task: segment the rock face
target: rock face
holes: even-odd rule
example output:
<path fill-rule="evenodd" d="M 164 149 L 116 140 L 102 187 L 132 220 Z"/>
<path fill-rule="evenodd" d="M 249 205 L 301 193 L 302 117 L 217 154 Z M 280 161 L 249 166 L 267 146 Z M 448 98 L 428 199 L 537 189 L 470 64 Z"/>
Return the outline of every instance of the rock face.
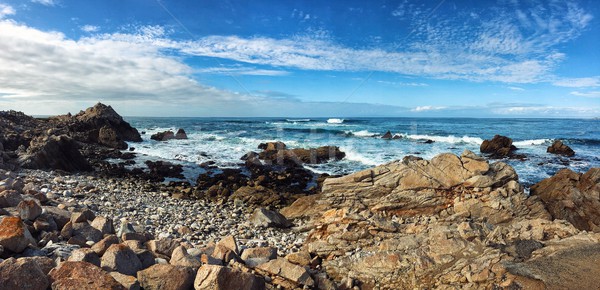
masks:
<path fill-rule="evenodd" d="M 385 139 L 393 139 L 393 136 L 391 132 L 389 131 L 388 131 L 380 138 Z"/>
<path fill-rule="evenodd" d="M 546 206 L 553 218 L 567 220 L 577 228 L 581 230 L 600 232 L 600 168 L 593 168 L 583 174 L 576 173 L 568 169 L 563 169 L 550 178 L 545 179 L 531 187 L 531 195 L 538 196 Z"/>
<path fill-rule="evenodd" d="M 290 149 L 286 149 L 286 145 L 280 142 L 272 142 L 259 145 L 259 149 L 264 148 L 264 150 L 258 154 L 259 159 L 263 160 L 269 164 L 278 165 L 295 166 L 303 164 L 317 164 L 326 162 L 329 160 L 339 160 L 345 157 L 345 153 L 340 151 L 338 146 L 324 146 L 316 148 L 306 149 L 302 148 Z"/>
<path fill-rule="evenodd" d="M 570 157 L 575 155 L 575 153 L 570 147 L 566 145 L 560 140 L 555 140 L 552 145 L 547 148 L 547 152 L 549 153 L 566 156 Z"/>
<path fill-rule="evenodd" d="M 548 245 L 576 235 L 580 232 L 566 221 L 553 221 L 537 196 L 528 197 L 519 183 L 515 171 L 503 162 L 490 163 L 466 150 L 461 156 L 441 154 L 429 161 L 418 158 L 410 157 L 342 177 L 326 179 L 323 184 L 323 192 L 317 197 L 302 198 L 281 212 L 310 219 L 307 227 L 312 228 L 304 245 L 306 251 L 323 259 L 322 266 L 335 281 L 345 281 L 351 285 L 360 285 L 361 289 L 464 288 L 524 287 L 525 276 L 508 281 L 502 278 L 511 273 L 507 263 L 519 265 L 537 257 L 536 253 Z M 597 237 L 585 236 L 586 243 L 592 243 Z"/>
<path fill-rule="evenodd" d="M 127 148 L 123 141 L 140 142 L 142 141 L 141 137 L 138 131 L 123 120 L 123 118 L 110 106 L 99 103 L 75 115 L 70 121 L 69 125 L 73 131 L 80 132 L 87 132 L 89 137 L 88 137 L 87 141 L 93 141 L 98 142 L 100 139 L 99 133 L 104 128 L 111 128 L 112 132 L 109 134 L 114 134 L 114 142 L 110 143 L 117 146 L 112 148 L 123 149 Z"/>
<path fill-rule="evenodd" d="M 180 128 L 179 128 L 175 135 L 175 139 L 188 139 L 187 135 L 184 129 Z"/>
<path fill-rule="evenodd" d="M 484 140 L 480 146 L 480 152 L 488 154 L 493 158 L 501 158 L 508 157 L 517 149 L 512 143 L 512 139 L 504 136 L 499 135 L 495 135 L 491 140 Z"/>
<path fill-rule="evenodd" d="M 66 135 L 57 136 L 39 137 L 31 141 L 31 143 L 27 151 L 20 155 L 19 160 L 20 165 L 25 168 L 36 169 L 58 169 L 71 172 L 80 171 L 88 171 L 92 169 L 87 161 L 79 151 L 79 147 L 75 141 Z"/>

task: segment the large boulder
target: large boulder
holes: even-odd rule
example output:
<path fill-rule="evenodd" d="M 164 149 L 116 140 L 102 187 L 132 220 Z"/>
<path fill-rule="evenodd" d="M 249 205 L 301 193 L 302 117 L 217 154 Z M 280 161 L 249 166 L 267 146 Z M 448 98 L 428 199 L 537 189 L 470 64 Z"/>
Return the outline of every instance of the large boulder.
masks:
<path fill-rule="evenodd" d="M 49 275 L 52 289 L 77 290 L 107 289 L 116 290 L 126 289 L 110 275 L 97 266 L 89 263 L 80 261 L 78 262 L 66 261 L 68 262 L 61 263 L 60 266 L 52 270 Z"/>
<path fill-rule="evenodd" d="M 512 143 L 512 139 L 504 136 L 499 135 L 495 135 L 491 140 L 484 140 L 480 146 L 480 152 L 488 154 L 493 158 L 501 158 L 508 157 L 517 149 Z"/>
<path fill-rule="evenodd" d="M 127 246 L 123 244 L 114 244 L 109 247 L 102 256 L 101 263 L 102 268 L 111 271 L 116 271 L 123 274 L 131 276 L 135 276 L 138 271 L 142 269 L 142 264 L 141 262 L 133 250 L 132 250 Z"/>
<path fill-rule="evenodd" d="M 28 229 L 26 225 L 22 222 L 21 218 L 17 217 L 4 217 L 0 222 L 0 246 L 9 251 L 16 253 L 20 253 L 30 244 L 36 245 L 36 243 Z"/>
<path fill-rule="evenodd" d="M 26 258 L 20 258 L 18 259 L 10 258 L 0 263 L 0 289 L 11 289 L 32 290 L 45 289 L 50 285 L 46 275 L 34 260 Z"/>
<path fill-rule="evenodd" d="M 560 140 L 555 140 L 552 145 L 547 148 L 547 152 L 553 154 L 562 155 L 570 157 L 575 155 L 575 153 L 570 147 L 566 145 Z"/>
<path fill-rule="evenodd" d="M 231 268 L 217 265 L 203 265 L 197 272 L 194 283 L 194 289 L 199 290 L 227 290 L 231 289 L 246 290 L 260 290 L 265 289 L 265 284 L 263 280 L 249 273 L 242 272 Z"/>
<path fill-rule="evenodd" d="M 117 139 L 124 141 L 141 142 L 142 139 L 138 131 L 128 123 L 110 106 L 105 105 L 101 103 L 97 103 L 97 104 L 75 115 L 74 118 L 77 122 L 74 126 L 75 128 L 91 130 L 96 130 L 105 126 L 113 129 L 116 134 Z"/>
<path fill-rule="evenodd" d="M 567 169 L 561 170 L 551 177 L 543 180 L 531 187 L 531 195 L 539 196 L 542 201 L 553 218 L 566 220 L 573 224 L 577 229 L 590 231 L 600 232 L 600 168 L 593 168 L 583 174 L 577 173 Z"/>
<path fill-rule="evenodd" d="M 79 151 L 79 147 L 76 141 L 65 135 L 58 136 L 41 136 L 32 140 L 29 147 L 26 151 L 21 153 L 19 157 L 19 163 L 23 168 L 36 169 L 58 169 L 71 172 L 82 171 L 88 171 L 92 169 L 87 161 Z"/>
<path fill-rule="evenodd" d="M 184 290 L 191 289 L 194 283 L 195 272 L 192 268 L 186 267 L 163 264 L 157 264 L 139 272 L 138 271 L 137 277 L 142 288 L 146 290 L 157 290 L 161 289 L 166 290 Z"/>
<path fill-rule="evenodd" d="M 175 133 L 171 132 L 173 131 L 167 130 L 169 131 L 159 132 L 152 135 L 151 134 L 151 138 L 152 140 L 161 141 L 165 141 L 173 139 L 175 139 Z"/>

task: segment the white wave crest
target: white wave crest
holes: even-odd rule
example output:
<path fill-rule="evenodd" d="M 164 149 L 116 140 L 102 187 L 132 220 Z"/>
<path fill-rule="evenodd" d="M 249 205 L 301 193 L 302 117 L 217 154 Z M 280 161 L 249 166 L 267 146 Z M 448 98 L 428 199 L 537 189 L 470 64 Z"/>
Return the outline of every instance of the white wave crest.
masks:
<path fill-rule="evenodd" d="M 362 130 L 358 131 L 345 131 L 345 133 L 351 135 L 359 137 L 374 137 L 379 135 L 378 133 L 374 133 L 367 130 Z"/>
<path fill-rule="evenodd" d="M 551 142 L 551 139 L 534 139 L 530 140 L 526 140 L 514 142 L 513 141 L 513 145 L 518 146 L 524 147 L 527 146 L 534 146 L 548 144 Z"/>
<path fill-rule="evenodd" d="M 344 119 L 335 118 L 331 118 L 327 120 L 327 123 L 332 124 L 342 124 L 344 121 Z"/>
<path fill-rule="evenodd" d="M 437 142 L 441 142 L 455 144 L 473 144 L 480 145 L 484 140 L 478 137 L 465 136 L 461 137 L 457 137 L 452 135 L 446 136 L 419 135 L 412 135 L 401 135 L 406 138 L 413 140 L 431 140 Z"/>

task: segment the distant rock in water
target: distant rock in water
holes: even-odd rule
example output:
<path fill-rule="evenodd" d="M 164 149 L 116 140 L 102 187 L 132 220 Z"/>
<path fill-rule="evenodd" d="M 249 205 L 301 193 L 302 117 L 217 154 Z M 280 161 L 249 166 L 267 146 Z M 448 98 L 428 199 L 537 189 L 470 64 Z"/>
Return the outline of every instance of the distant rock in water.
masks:
<path fill-rule="evenodd" d="M 581 230 L 600 232 L 600 168 L 593 168 L 583 174 L 577 173 L 567 169 L 561 170 L 553 176 L 543 180 L 531 187 L 531 196 L 539 196 L 554 219 L 567 220 L 577 228 Z"/>
<path fill-rule="evenodd" d="M 154 140 L 161 141 L 165 141 L 173 139 L 175 139 L 175 135 L 172 131 L 168 130 L 168 131 L 161 132 L 151 135 L 151 139 Z"/>
<path fill-rule="evenodd" d="M 265 150 L 259 153 L 259 159 L 267 161 L 267 163 L 275 165 L 276 164 L 290 166 L 295 166 L 305 164 L 318 164 L 326 162 L 330 160 L 339 160 L 345 157 L 345 153 L 339 150 L 339 147 L 335 146 L 324 146 L 316 148 L 304 149 L 305 148 L 286 149 L 287 147 L 283 142 L 267 142 L 259 145 L 259 149 Z"/>
<path fill-rule="evenodd" d="M 402 139 L 402 136 L 400 135 L 394 135 L 392 139 L 397 140 L 398 139 Z"/>
<path fill-rule="evenodd" d="M 427 144 L 431 144 L 435 142 L 436 141 L 430 140 L 432 139 L 428 139 L 426 140 L 422 143 Z"/>
<path fill-rule="evenodd" d="M 560 140 L 556 140 L 552 145 L 547 148 L 547 152 L 550 153 L 570 157 L 575 155 L 575 153 L 570 147 L 566 145 Z"/>
<path fill-rule="evenodd" d="M 388 131 L 380 138 L 385 139 L 392 139 L 393 137 L 390 131 Z"/>
<path fill-rule="evenodd" d="M 517 149 L 512 143 L 512 139 L 504 136 L 499 135 L 495 135 L 492 140 L 484 140 L 480 146 L 480 152 L 488 154 L 493 158 L 501 158 L 508 157 Z"/>
<path fill-rule="evenodd" d="M 185 131 L 183 130 L 185 129 L 179 128 L 176 134 L 175 135 L 175 139 L 188 139 L 188 137 Z"/>

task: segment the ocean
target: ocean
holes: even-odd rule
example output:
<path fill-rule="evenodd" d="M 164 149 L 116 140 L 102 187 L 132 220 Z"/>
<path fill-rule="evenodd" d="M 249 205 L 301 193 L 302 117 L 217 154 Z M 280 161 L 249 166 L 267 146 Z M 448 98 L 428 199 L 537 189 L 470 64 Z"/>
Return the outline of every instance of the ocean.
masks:
<path fill-rule="evenodd" d="M 339 146 L 346 155 L 344 159 L 323 164 L 304 166 L 317 173 L 347 174 L 402 158 L 407 155 L 413 155 L 428 159 L 440 153 L 449 152 L 458 154 L 467 149 L 479 154 L 479 147 L 484 139 L 490 139 L 497 134 L 513 138 L 513 143 L 519 150 L 515 153 L 527 155 L 527 160 L 502 160 L 515 168 L 523 185 L 529 186 L 552 175 L 562 168 L 569 168 L 577 172 L 584 172 L 593 167 L 600 167 L 600 120 L 586 119 L 488 119 L 466 118 L 354 118 L 338 119 L 316 118 L 170 118 L 126 117 L 126 121 L 143 133 L 143 143 L 130 143 L 137 153 L 138 165 L 147 160 L 167 160 L 184 165 L 184 174 L 189 181 L 193 182 L 199 173 L 205 171 L 198 164 L 211 161 L 220 168 L 234 168 L 243 163 L 240 158 L 249 151 L 259 152 L 258 145 L 268 141 L 282 141 L 290 148 L 310 148 L 327 145 Z M 149 139 L 153 133 L 169 130 L 175 131 L 183 127 L 189 139 L 160 142 Z M 560 139 L 575 151 L 576 155 L 571 158 L 546 153 L 546 148 L 556 139 Z M 403 138 L 393 140 L 387 140 L 380 138 L 388 131 Z M 424 143 L 429 139 L 434 143 Z"/>

